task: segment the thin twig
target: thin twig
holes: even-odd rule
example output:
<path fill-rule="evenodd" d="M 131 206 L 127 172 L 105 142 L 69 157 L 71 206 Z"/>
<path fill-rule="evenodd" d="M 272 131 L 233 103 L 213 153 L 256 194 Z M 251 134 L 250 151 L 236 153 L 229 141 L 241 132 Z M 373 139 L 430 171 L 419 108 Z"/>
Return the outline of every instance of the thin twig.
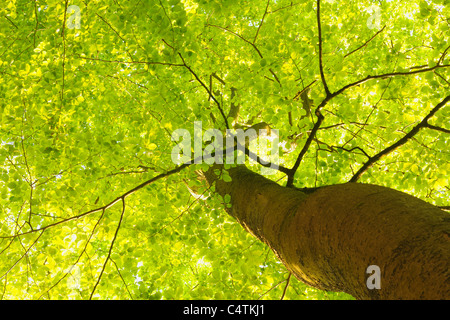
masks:
<path fill-rule="evenodd" d="M 292 99 L 294 100 L 298 99 L 298 97 L 312 85 L 318 80 L 313 80 L 312 82 L 296 94 L 294 98 Z"/>
<path fill-rule="evenodd" d="M 450 86 L 450 82 L 445 79 L 442 75 L 435 71 L 433 72 L 437 75 Z"/>
<path fill-rule="evenodd" d="M 128 292 L 129 295 L 132 300 L 133 300 L 133 297 L 130 292 L 128 288 L 128 286 L 125 281 L 116 263 L 113 259 L 110 259 L 113 264 L 114 264 L 119 275 L 119 276 L 124 284 L 127 292 Z"/>
<path fill-rule="evenodd" d="M 254 43 L 246 39 L 240 35 L 226 28 L 220 26 L 209 24 L 205 25 L 207 26 L 214 27 L 229 32 L 234 35 L 238 37 L 245 42 L 249 44 L 253 47 L 260 57 L 260 58 L 264 58 L 263 57 L 261 53 Z"/>
<path fill-rule="evenodd" d="M 344 58 L 345 58 L 350 55 L 366 46 L 370 41 L 371 41 L 380 33 L 385 29 L 386 25 L 373 36 L 362 45 L 356 49 L 345 55 Z"/>
<path fill-rule="evenodd" d="M 33 246 L 34 246 L 45 231 L 43 229 L 42 231 L 39 235 L 34 241 L 20 258 L 4 273 L 0 278 L 1 279 L 7 275 L 17 264 L 18 263 L 26 256 Z"/>
<path fill-rule="evenodd" d="M 320 11 L 320 0 L 317 0 L 317 18 L 318 30 L 319 50 L 319 65 L 320 73 L 325 92 L 327 96 L 330 96 L 331 94 L 328 88 L 328 86 L 326 82 L 323 69 L 322 52 L 322 34 L 321 30 Z"/>
<path fill-rule="evenodd" d="M 184 64 L 177 64 L 164 62 L 144 61 L 127 61 L 111 60 L 107 60 L 96 58 L 92 58 L 88 57 L 78 56 L 78 58 L 86 60 L 98 61 L 108 63 L 114 63 L 133 64 L 138 64 L 157 65 L 173 66 L 178 67 L 184 67 Z"/>
<path fill-rule="evenodd" d="M 121 215 L 113 238 L 109 249 L 107 257 L 103 265 L 102 269 L 95 285 L 92 291 L 89 299 L 91 300 L 96 289 L 98 285 L 99 284 L 105 269 L 108 261 L 109 261 L 112 251 L 114 244 L 118 234 L 125 211 L 125 199 L 124 197 L 121 199 L 123 204 Z"/>
<path fill-rule="evenodd" d="M 72 267 L 76 265 L 80 260 L 82 256 L 86 251 L 87 247 L 90 242 L 90 241 L 93 236 L 96 229 L 103 217 L 105 213 L 104 209 L 100 217 L 97 221 L 92 230 L 89 237 L 86 242 L 83 249 L 79 255 L 77 259 L 72 265 Z M 71 269 L 70 269 L 57 281 L 49 288 L 39 296 L 40 297 L 36 300 L 40 300 L 43 295 L 47 293 L 55 287 L 70 273 Z"/>
<path fill-rule="evenodd" d="M 18 26 L 14 24 L 13 21 L 12 21 L 7 17 L 9 16 L 4 15 L 4 16 L 16 29 L 20 29 L 17 27 Z"/>
<path fill-rule="evenodd" d="M 436 66 L 418 70 L 407 72 L 394 72 L 385 74 L 375 75 L 374 76 L 370 75 L 369 75 L 362 79 L 356 81 L 347 85 L 346 85 L 332 94 L 331 93 L 331 98 L 332 98 L 340 94 L 346 90 L 350 88 L 358 85 L 373 79 L 386 78 L 405 75 L 412 75 L 420 73 L 432 71 L 438 68 L 443 68 L 450 67 L 450 65 L 436 65 Z"/>
<path fill-rule="evenodd" d="M 70 217 L 48 225 L 41 227 L 42 228 L 32 230 L 11 236 L 0 236 L 0 239 L 7 238 L 12 238 L 40 231 L 43 231 L 47 229 L 66 222 L 73 220 L 79 219 L 83 217 L 91 214 L 97 212 L 108 209 L 121 200 L 131 194 L 158 180 L 179 172 L 187 167 L 195 161 L 190 161 L 164 173 L 160 174 L 144 182 L 128 191 L 101 207 L 93 209 L 75 216 Z"/>
<path fill-rule="evenodd" d="M 202 86 L 207 92 L 210 97 L 211 97 L 218 107 L 219 110 L 223 118 L 227 129 L 229 129 L 229 126 L 227 118 L 220 104 L 209 89 L 197 75 L 186 63 L 184 59 L 181 54 L 182 53 L 178 53 L 183 62 L 183 64 L 190 72 Z"/>
<path fill-rule="evenodd" d="M 33 37 L 33 44 L 35 48 L 36 46 L 36 35 L 39 23 L 38 16 L 37 4 L 37 0 L 35 0 L 34 4 L 34 8 L 35 14 L 36 24 Z"/>
<path fill-rule="evenodd" d="M 290 280 L 292 273 L 290 272 L 286 281 L 286 284 L 281 297 L 280 300 L 283 300 L 284 297 L 286 292 L 289 285 Z"/>
<path fill-rule="evenodd" d="M 264 21 L 265 17 L 266 16 L 268 12 L 268 8 L 269 6 L 270 0 L 268 0 L 267 3 L 264 14 L 263 15 L 263 16 L 259 25 L 253 41 L 253 45 L 256 42 L 257 38 L 258 35 Z"/>
<path fill-rule="evenodd" d="M 294 180 L 294 176 L 303 158 L 310 146 L 314 138 L 324 119 L 324 117 L 320 111 L 320 109 L 319 111 L 320 104 L 315 113 L 318 119 L 309 135 L 305 144 L 299 154 L 294 165 L 289 171 L 287 175 L 288 179 L 287 182 L 286 187 L 292 187 L 293 185 Z"/>

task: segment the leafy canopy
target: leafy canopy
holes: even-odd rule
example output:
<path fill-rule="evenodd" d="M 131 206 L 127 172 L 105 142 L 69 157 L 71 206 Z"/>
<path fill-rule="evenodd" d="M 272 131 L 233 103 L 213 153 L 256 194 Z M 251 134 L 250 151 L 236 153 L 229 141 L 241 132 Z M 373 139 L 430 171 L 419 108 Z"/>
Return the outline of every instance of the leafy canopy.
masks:
<path fill-rule="evenodd" d="M 0 296 L 5 299 L 89 299 L 274 299 L 337 299 L 349 296 L 312 289 L 292 278 L 267 247 L 248 234 L 222 210 L 230 200 L 218 197 L 199 180 L 194 172 L 205 165 L 190 165 L 173 172 L 171 133 L 181 127 L 193 133 L 193 121 L 202 121 L 203 128 L 226 129 L 225 119 L 232 103 L 240 106 L 238 122 L 244 126 L 264 121 L 280 131 L 280 165 L 291 167 L 310 136 L 311 142 L 293 179 L 294 186 L 308 187 L 347 182 L 369 159 L 401 139 L 447 96 L 450 88 L 449 55 L 449 1 L 379 1 L 375 10 L 372 1 L 264 1 L 220 0 L 44 1 L 7 0 L 0 8 L 0 106 L 1 110 L 0 149 Z M 448 205 L 450 168 L 449 107 L 442 106 L 412 138 L 368 167 L 358 181 L 394 187 L 437 205 Z M 312 137 L 311 133 L 318 118 L 312 109 L 305 108 L 299 95 L 307 86 L 314 109 L 328 97 L 325 83 L 330 94 L 345 88 L 321 107 L 322 122 Z M 72 5 L 79 7 L 80 29 L 76 28 L 76 11 L 67 9 Z M 285 173 L 280 172 L 269 177 L 283 184 Z M 208 199 L 193 197 L 187 186 Z M 253 161 L 248 167 L 259 171 L 259 166 Z"/>

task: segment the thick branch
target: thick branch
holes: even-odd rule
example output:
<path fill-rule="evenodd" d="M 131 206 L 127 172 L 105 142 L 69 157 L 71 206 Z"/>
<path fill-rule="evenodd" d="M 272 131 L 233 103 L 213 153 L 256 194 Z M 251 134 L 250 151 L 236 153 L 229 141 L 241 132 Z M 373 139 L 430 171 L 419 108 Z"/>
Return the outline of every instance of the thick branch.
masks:
<path fill-rule="evenodd" d="M 420 73 L 432 71 L 438 68 L 441 68 L 450 67 L 450 65 L 436 65 L 436 66 L 418 70 L 407 72 L 396 72 L 378 75 L 371 76 L 371 75 L 366 76 L 365 78 L 354 82 L 347 85 L 338 90 L 332 94 L 331 93 L 331 97 L 334 97 L 340 94 L 346 90 L 352 87 L 356 86 L 365 82 L 372 79 L 387 78 L 393 77 L 401 75 L 412 75 Z M 412 69 L 414 68 L 409 68 Z"/>
<path fill-rule="evenodd" d="M 324 119 L 324 117 L 321 113 L 319 109 L 324 104 L 322 103 L 316 110 L 316 115 L 318 119 L 309 135 L 305 144 L 300 152 L 294 165 L 289 171 L 288 174 L 287 187 L 292 187 L 294 180 L 294 176 L 303 158 L 310 146 L 315 137 L 315 136 L 321 125 Z"/>
<path fill-rule="evenodd" d="M 410 75 L 432 71 L 438 68 L 450 67 L 450 65 L 436 65 L 436 66 L 409 72 L 396 72 L 378 75 L 373 76 L 369 75 L 362 79 L 346 85 L 337 91 L 326 96 L 317 108 L 316 113 L 318 120 L 309 135 L 307 140 L 296 161 L 296 162 L 288 175 L 287 187 L 292 187 L 294 175 L 299 166 L 302 159 L 306 153 L 311 143 L 315 137 L 315 135 L 323 120 L 323 116 L 321 115 L 320 110 L 323 107 L 333 98 L 344 92 L 346 90 L 372 79 L 384 78 L 388 78 L 403 75 Z M 350 181 L 357 181 L 361 175 L 385 154 L 390 152 L 410 139 L 416 132 L 410 131 L 411 136 L 407 135 L 396 143 L 373 157 L 370 157 L 368 162 L 354 175 Z M 434 108 L 426 118 L 425 124 L 419 125 L 420 126 L 417 131 L 424 127 L 429 127 L 426 121 L 441 107 L 447 102 L 448 97 L 436 107 L 440 107 L 436 110 Z"/>
<path fill-rule="evenodd" d="M 212 153 L 204 156 L 200 156 L 192 159 L 175 168 L 164 173 L 162 173 L 150 179 L 145 181 L 133 188 L 129 190 L 103 206 L 82 213 L 44 226 L 40 228 L 31 230 L 13 235 L 9 236 L 0 236 L 0 239 L 9 239 L 45 230 L 58 225 L 74 220 L 79 219 L 85 216 L 98 212 L 103 211 L 103 212 L 128 196 L 156 181 L 179 172 L 202 159 L 205 160 L 216 157 L 213 151 Z M 289 169 L 282 166 L 277 166 L 269 162 L 264 161 L 258 156 L 252 152 L 247 148 L 243 147 L 249 157 L 257 162 L 264 167 L 275 168 L 280 171 L 287 174 Z M 236 145 L 223 150 L 222 149 L 222 154 L 236 150 Z"/>
<path fill-rule="evenodd" d="M 54 223 L 49 224 L 38 229 L 34 229 L 29 231 L 14 235 L 10 236 L 0 236 L 0 239 L 12 238 L 44 230 L 69 221 L 78 219 L 91 214 L 97 212 L 105 210 L 109 208 L 129 195 L 160 179 L 167 177 L 171 175 L 179 172 L 190 165 L 194 161 L 190 161 L 164 173 L 160 174 L 144 182 L 111 201 L 105 205 L 101 207 L 93 209 L 75 216 L 70 217 L 59 221 Z"/>
<path fill-rule="evenodd" d="M 256 154 L 255 154 L 246 147 L 244 147 L 244 149 L 246 153 L 251 159 L 255 161 L 259 164 L 264 167 L 270 168 L 274 168 L 281 172 L 285 173 L 285 174 L 289 175 L 290 171 L 290 169 L 280 165 L 275 165 L 270 162 L 267 162 L 263 160 Z"/>
<path fill-rule="evenodd" d="M 350 182 L 356 182 L 361 176 L 364 173 L 378 161 L 383 157 L 393 151 L 407 142 L 423 128 L 428 127 L 428 120 L 440 109 L 448 102 L 450 101 L 450 95 L 445 98 L 430 111 L 426 117 L 407 134 L 402 138 L 393 144 L 381 151 L 377 154 L 369 159 L 354 175 L 350 180 Z"/>
<path fill-rule="evenodd" d="M 438 131 L 439 131 L 450 134 L 450 130 L 440 127 L 435 126 L 427 123 L 426 126 L 427 128 L 432 129 Z"/>

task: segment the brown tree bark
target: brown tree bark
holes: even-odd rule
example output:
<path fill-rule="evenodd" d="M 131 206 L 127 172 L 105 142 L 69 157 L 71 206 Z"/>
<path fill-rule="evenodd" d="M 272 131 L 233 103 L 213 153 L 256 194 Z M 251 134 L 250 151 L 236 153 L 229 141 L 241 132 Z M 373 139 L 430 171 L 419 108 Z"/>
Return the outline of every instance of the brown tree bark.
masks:
<path fill-rule="evenodd" d="M 343 291 L 359 299 L 450 299 L 450 215 L 436 207 L 410 195 L 388 188 L 369 184 L 351 183 L 322 187 L 309 195 L 296 189 L 283 187 L 255 173 L 241 165 L 229 170 L 232 181 L 228 183 L 218 179 L 212 170 L 222 168 L 217 165 L 204 174 L 209 184 L 216 183 L 215 191 L 221 195 L 230 194 L 232 207 L 227 210 L 244 228 L 269 246 L 289 270 L 301 281 L 313 287 L 329 291 Z M 367 268 L 371 265 L 379 266 L 381 273 L 381 289 L 369 289 L 365 283 L 368 277 Z"/>

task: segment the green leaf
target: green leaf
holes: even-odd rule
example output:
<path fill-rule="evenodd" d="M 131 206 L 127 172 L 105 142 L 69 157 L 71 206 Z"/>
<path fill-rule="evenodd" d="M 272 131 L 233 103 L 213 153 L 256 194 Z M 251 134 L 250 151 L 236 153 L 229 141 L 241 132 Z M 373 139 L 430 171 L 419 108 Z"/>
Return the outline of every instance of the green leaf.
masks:
<path fill-rule="evenodd" d="M 238 164 L 215 165 L 212 177 L 206 162 L 181 167 L 173 162 L 174 148 L 181 140 L 172 140 L 172 133 L 179 128 L 194 152 L 203 154 L 204 141 L 195 151 L 194 142 L 210 128 L 225 134 L 225 121 L 232 103 L 240 105 L 239 115 L 228 123 L 244 129 L 264 121 L 279 132 L 279 153 L 270 160 L 291 169 L 304 146 L 308 147 L 294 176 L 294 187 L 311 187 L 346 183 L 368 160 L 400 140 L 448 95 L 448 42 L 449 0 L 424 1 L 382 1 L 379 30 L 367 27 L 370 2 L 321 1 L 322 71 L 320 67 L 316 1 L 262 1 L 112 1 L 68 3 L 80 7 L 82 29 L 68 29 L 66 20 L 70 18 L 63 2 L 35 3 L 20 1 L 8 1 L 0 10 L 0 118 L 0 233 L 5 237 L 0 250 L 0 290 L 3 299 L 89 299 L 94 287 L 93 299 L 281 299 L 287 270 L 268 247 L 254 238 L 230 214 L 231 192 L 219 197 L 224 185 L 219 180 L 210 185 L 215 175 L 231 188 L 239 181 L 239 170 L 231 174 Z M 428 118 L 428 123 L 445 130 L 426 129 L 374 163 L 358 178 L 361 183 L 388 186 L 435 204 L 448 205 L 449 141 L 446 132 L 450 115 L 446 105 Z M 320 291 L 291 278 L 284 299 L 349 299 L 349 295 Z M 80 269 L 79 289 L 73 290 L 67 285 L 68 271 L 75 263 Z M 314 104 L 308 117 L 297 95 L 307 87 Z M 287 173 L 274 170 L 264 177 L 284 187 Z M 260 174 L 264 167 L 246 158 L 245 167 Z M 308 140 L 318 119 L 317 106 L 325 118 L 313 137 Z M 332 96 L 325 92 L 321 71 Z M 263 144 L 254 147 L 262 155 Z M 443 65 L 429 72 L 422 71 L 436 66 Z M 267 145 L 277 147 L 274 139 Z"/>

